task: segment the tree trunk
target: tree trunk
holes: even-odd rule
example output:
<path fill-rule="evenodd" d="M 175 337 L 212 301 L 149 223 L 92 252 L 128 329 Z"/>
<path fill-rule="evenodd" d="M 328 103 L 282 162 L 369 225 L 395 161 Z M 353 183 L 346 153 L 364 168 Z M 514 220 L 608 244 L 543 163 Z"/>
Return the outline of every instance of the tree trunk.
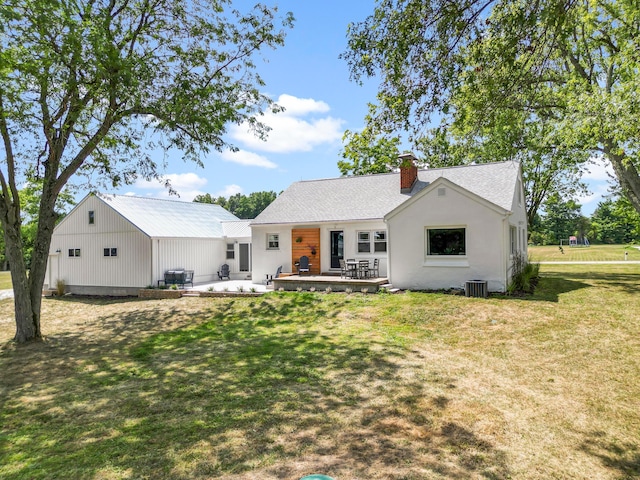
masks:
<path fill-rule="evenodd" d="M 611 163 L 617 178 L 624 193 L 638 213 L 640 213 L 640 174 L 630 159 L 623 154 L 617 154 L 618 147 L 611 141 L 605 141 L 603 150 L 607 158 Z"/>
<path fill-rule="evenodd" d="M 6 254 L 10 264 L 12 283 L 14 294 L 14 298 L 16 329 L 16 333 L 14 339 L 16 342 L 21 343 L 41 338 L 40 321 L 39 312 L 34 312 L 32 305 L 30 291 L 30 279 L 28 278 L 26 265 L 24 260 L 20 227 L 20 220 L 16 221 L 7 221 L 3 222 L 5 236 Z"/>
<path fill-rule="evenodd" d="M 31 264 L 28 271 L 24 259 L 20 215 L 12 208 L 8 208 L 6 216 L 2 219 L 5 235 L 6 255 L 10 265 L 14 295 L 16 330 L 14 340 L 19 343 L 23 343 L 41 338 L 41 327 L 40 323 L 42 298 L 42 289 L 44 282 L 49 254 L 49 249 L 56 218 L 55 209 L 56 194 L 52 192 L 49 184 L 45 183 L 42 194 L 39 211 L 38 228 L 33 251 Z"/>

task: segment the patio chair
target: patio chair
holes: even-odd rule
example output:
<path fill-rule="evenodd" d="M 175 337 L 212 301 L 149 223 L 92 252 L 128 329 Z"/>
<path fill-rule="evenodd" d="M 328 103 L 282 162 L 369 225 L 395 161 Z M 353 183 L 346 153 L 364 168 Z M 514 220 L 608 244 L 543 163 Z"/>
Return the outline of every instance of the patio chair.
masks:
<path fill-rule="evenodd" d="M 193 286 L 194 272 L 193 270 L 185 270 L 184 273 L 183 282 L 183 286 L 187 284 L 190 284 L 192 288 Z"/>
<path fill-rule="evenodd" d="M 272 280 L 279 278 L 280 275 L 282 271 L 282 265 L 277 268 L 275 275 L 271 275 L 267 274 L 267 278 L 266 283 L 268 285 L 274 281 Z"/>
<path fill-rule="evenodd" d="M 230 279 L 230 269 L 228 264 L 223 264 L 217 274 L 220 280 L 222 280 L 226 277 L 229 281 Z"/>
<path fill-rule="evenodd" d="M 344 259 L 339 259 L 339 263 L 341 272 L 341 278 L 346 278 L 350 276 L 350 273 L 347 267 L 346 263 Z"/>
<path fill-rule="evenodd" d="M 309 273 L 310 271 L 309 259 L 308 256 L 303 256 L 299 258 L 298 269 L 298 274 L 300 275 L 303 273 Z"/>
<path fill-rule="evenodd" d="M 370 273 L 371 277 L 376 278 L 380 277 L 379 268 L 379 260 L 380 259 L 376 258 L 373 261 L 373 265 L 370 269 Z"/>
<path fill-rule="evenodd" d="M 369 260 L 359 260 L 358 265 L 358 278 L 368 278 L 370 275 Z"/>

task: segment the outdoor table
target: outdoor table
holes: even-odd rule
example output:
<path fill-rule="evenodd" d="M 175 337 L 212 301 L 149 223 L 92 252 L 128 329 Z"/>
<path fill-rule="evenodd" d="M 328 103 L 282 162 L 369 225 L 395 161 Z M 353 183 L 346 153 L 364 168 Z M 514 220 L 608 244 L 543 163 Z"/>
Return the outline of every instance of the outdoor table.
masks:
<path fill-rule="evenodd" d="M 353 278 L 358 278 L 359 261 L 355 260 L 348 260 L 344 262 L 347 267 L 349 275 Z"/>

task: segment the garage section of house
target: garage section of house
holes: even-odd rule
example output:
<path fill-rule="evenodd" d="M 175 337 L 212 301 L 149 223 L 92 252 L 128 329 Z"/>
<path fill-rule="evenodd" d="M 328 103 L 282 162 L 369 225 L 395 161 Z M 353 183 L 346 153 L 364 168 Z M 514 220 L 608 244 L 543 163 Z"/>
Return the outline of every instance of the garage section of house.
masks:
<path fill-rule="evenodd" d="M 139 288 L 158 284 L 158 280 L 163 280 L 167 271 L 185 270 L 194 272 L 194 284 L 214 281 L 222 264 L 230 265 L 231 278 L 242 280 L 251 276 L 251 235 L 248 220 L 241 220 L 219 205 L 117 195 L 91 194 L 84 198 L 55 228 L 51 242 L 45 288 L 56 288 L 59 281 L 64 282 L 66 292 L 90 295 L 136 295 Z"/>

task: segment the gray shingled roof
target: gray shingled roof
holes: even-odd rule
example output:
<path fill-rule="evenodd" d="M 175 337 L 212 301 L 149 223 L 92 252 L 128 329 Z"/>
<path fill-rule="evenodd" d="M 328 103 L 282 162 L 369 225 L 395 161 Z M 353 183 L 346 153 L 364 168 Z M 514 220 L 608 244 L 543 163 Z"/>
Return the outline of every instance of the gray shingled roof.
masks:
<path fill-rule="evenodd" d="M 192 202 L 177 201 L 129 196 L 99 194 L 99 198 L 151 238 L 163 237 L 188 238 L 220 238 L 225 236 L 222 222 L 239 220 L 237 217 L 218 205 Z"/>
<path fill-rule="evenodd" d="M 446 168 L 419 170 L 418 180 L 409 194 L 401 194 L 400 189 L 400 173 L 340 177 L 339 178 L 296 182 L 287 189 L 253 221 L 251 225 L 291 223 L 307 223 L 381 219 L 388 213 L 406 201 L 439 177 L 443 177 L 507 211 L 511 209 L 514 192 L 519 171 L 519 164 L 513 161 Z"/>

